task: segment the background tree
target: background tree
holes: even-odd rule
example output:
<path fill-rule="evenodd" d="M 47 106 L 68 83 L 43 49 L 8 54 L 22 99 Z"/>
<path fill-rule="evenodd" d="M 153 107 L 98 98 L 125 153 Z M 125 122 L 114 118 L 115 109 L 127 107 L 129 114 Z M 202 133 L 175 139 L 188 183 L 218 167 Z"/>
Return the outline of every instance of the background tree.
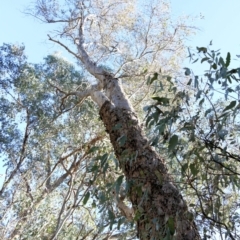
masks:
<path fill-rule="evenodd" d="M 86 190 L 86 183 L 92 174 L 82 171 L 90 163 L 93 156 L 89 149 L 97 146 L 104 137 L 101 129 L 89 131 L 98 121 L 93 104 L 87 100 L 81 105 L 73 98 L 64 101 L 64 110 L 59 104 L 63 96 L 61 92 L 51 85 L 51 78 L 56 78 L 58 83 L 67 88 L 84 88 L 85 84 L 81 71 L 76 71 L 70 64 L 56 56 L 48 56 L 43 64 L 28 64 L 21 48 L 14 46 L 4 45 L 1 49 L 1 87 L 2 92 L 1 99 L 1 152 L 7 167 L 7 175 L 1 191 L 2 197 L 1 208 L 2 228 L 1 235 L 3 239 L 25 238 L 29 239 L 33 238 L 49 239 L 62 231 L 59 237 L 65 238 L 78 235 L 82 237 L 91 233 L 93 237 L 98 231 L 96 224 L 92 221 L 93 216 L 78 202 L 82 201 L 83 195 Z M 82 119 L 81 126 L 75 119 Z M 85 225 L 82 219 L 90 223 Z M 66 222 L 70 215 L 73 218 Z M 62 227 L 65 222 L 65 228 Z"/>

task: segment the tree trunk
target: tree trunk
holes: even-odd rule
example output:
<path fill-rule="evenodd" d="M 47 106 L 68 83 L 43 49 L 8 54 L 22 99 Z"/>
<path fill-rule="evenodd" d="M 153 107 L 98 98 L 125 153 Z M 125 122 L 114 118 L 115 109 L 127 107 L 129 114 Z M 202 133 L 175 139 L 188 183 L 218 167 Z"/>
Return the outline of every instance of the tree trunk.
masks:
<path fill-rule="evenodd" d="M 119 107 L 109 101 L 105 101 L 100 110 L 100 116 L 110 137 L 117 158 L 124 173 L 129 186 L 128 196 L 132 204 L 137 222 L 137 228 L 139 239 L 162 239 L 167 236 L 174 236 L 174 239 L 182 239 L 187 240 L 200 239 L 198 231 L 187 209 L 187 206 L 176 186 L 168 173 L 166 165 L 163 159 L 149 146 L 146 138 L 143 134 L 137 118 L 134 112 Z"/>

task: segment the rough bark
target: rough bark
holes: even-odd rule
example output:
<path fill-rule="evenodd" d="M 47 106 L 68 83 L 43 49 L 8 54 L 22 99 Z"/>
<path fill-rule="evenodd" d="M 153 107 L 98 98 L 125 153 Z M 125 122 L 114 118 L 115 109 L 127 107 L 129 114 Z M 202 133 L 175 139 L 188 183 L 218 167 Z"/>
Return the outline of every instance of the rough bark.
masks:
<path fill-rule="evenodd" d="M 186 204 L 182 196 L 168 173 L 166 165 L 163 159 L 149 146 L 146 138 L 143 134 L 137 118 L 134 112 L 116 106 L 107 100 L 102 106 L 100 110 L 100 116 L 110 137 L 111 142 L 114 148 L 116 156 L 130 186 L 128 194 L 129 198 L 132 203 L 135 214 L 135 218 L 137 221 L 137 228 L 140 239 L 163 239 L 170 231 L 173 236 L 171 225 L 173 222 L 175 227 L 174 239 L 191 240 L 200 238 L 199 234 L 194 222 L 190 219 Z"/>

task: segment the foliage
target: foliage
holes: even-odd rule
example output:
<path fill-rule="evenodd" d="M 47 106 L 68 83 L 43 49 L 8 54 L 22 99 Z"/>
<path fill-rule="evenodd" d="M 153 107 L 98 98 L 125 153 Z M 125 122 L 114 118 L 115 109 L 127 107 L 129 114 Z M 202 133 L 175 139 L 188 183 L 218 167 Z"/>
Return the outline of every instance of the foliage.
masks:
<path fill-rule="evenodd" d="M 194 32 L 194 27 L 188 25 L 189 20 L 187 16 L 180 19 L 173 20 L 171 16 L 170 5 L 168 0 L 153 0 L 149 2 L 138 0 L 131 1 L 125 0 L 118 1 L 112 0 L 68 0 L 62 1 L 36 0 L 28 13 L 35 16 L 42 21 L 48 23 L 55 24 L 58 30 L 53 39 L 49 34 L 49 39 L 65 48 L 69 53 L 73 54 L 76 60 L 80 60 L 78 54 L 78 45 L 82 40 L 84 48 L 91 60 L 99 66 L 103 66 L 112 73 L 117 78 L 121 78 L 125 92 L 139 115 L 142 113 L 142 108 L 149 98 L 150 90 L 146 85 L 149 74 L 153 74 L 156 70 L 161 68 L 166 74 L 174 75 L 179 69 L 181 63 L 181 59 L 185 56 L 185 42 L 182 40 Z M 79 22 L 83 20 L 83 38 L 80 42 L 79 35 Z M 86 68 L 85 75 L 90 79 L 95 80 Z"/>
<path fill-rule="evenodd" d="M 239 208 L 239 189 L 240 185 L 239 152 L 239 111 L 240 107 L 239 102 L 239 90 L 240 68 L 231 68 L 231 55 L 229 52 L 225 58 L 221 56 L 220 51 L 211 50 L 210 47 L 199 47 L 195 53 L 189 52 L 189 58 L 194 64 L 198 61 L 207 65 L 204 69 L 208 69 L 202 76 L 194 75 L 190 68 L 184 68 L 185 73 L 185 77 L 179 76 L 176 80 L 178 87 L 174 84 L 170 77 L 161 75 L 161 73 L 156 73 L 149 81 L 155 88 L 154 103 L 146 108 L 147 114 L 146 123 L 149 128 L 153 139 L 151 144 L 157 148 L 161 153 L 165 152 L 166 158 L 168 162 L 170 170 L 188 202 L 193 215 L 201 229 L 204 239 L 211 238 L 215 236 L 221 235 L 222 239 L 237 239 L 240 237 L 239 226 L 240 221 Z M 164 77 L 169 80 L 169 85 L 163 85 L 161 79 Z M 170 92 L 174 93 L 174 97 L 170 97 L 166 93 L 166 89 Z"/>
<path fill-rule="evenodd" d="M 26 239 L 52 239 L 56 236 L 60 239 L 69 239 L 77 236 L 88 239 L 101 239 L 111 235 L 124 224 L 124 219 L 116 212 L 110 223 L 104 211 L 108 211 L 110 216 L 115 208 L 114 203 L 110 200 L 113 187 L 119 188 L 120 183 L 114 182 L 115 174 L 118 168 L 108 143 L 105 139 L 105 134 L 100 124 L 95 106 L 90 100 L 78 101 L 75 96 L 64 99 L 63 89 L 66 93 L 71 89 L 84 89 L 87 84 L 80 70 L 76 70 L 72 65 L 57 56 L 49 56 L 40 64 L 31 64 L 27 62 L 24 53 L 24 48 L 5 44 L 0 48 L 1 74 L 0 84 L 1 88 L 1 139 L 1 160 L 5 163 L 6 175 L 1 192 L 0 212 L 1 220 L 1 239 L 17 238 Z M 112 223 L 119 223 L 108 231 L 101 232 Z M 61 89 L 57 87 L 61 84 Z"/>

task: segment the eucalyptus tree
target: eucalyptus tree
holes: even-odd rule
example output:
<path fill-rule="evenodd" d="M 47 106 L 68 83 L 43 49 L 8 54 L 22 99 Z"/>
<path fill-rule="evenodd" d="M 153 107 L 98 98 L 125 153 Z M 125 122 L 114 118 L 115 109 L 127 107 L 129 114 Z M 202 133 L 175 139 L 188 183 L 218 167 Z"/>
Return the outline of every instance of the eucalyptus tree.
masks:
<path fill-rule="evenodd" d="M 97 221 L 93 221 L 94 213 L 91 213 L 80 203 L 87 188 L 86 182 L 91 178 L 91 173 L 82 173 L 92 159 L 90 148 L 105 145 L 98 143 L 105 137 L 101 128 L 90 130 L 98 121 L 93 104 L 87 100 L 81 105 L 74 97 L 64 102 L 64 107 L 60 105 L 63 94 L 51 85 L 51 79 L 56 78 L 56 81 L 67 89 L 76 87 L 85 89 L 86 85 L 81 69 L 75 70 L 72 65 L 57 56 L 48 56 L 42 64 L 28 64 L 22 47 L 3 45 L 1 50 L 1 158 L 5 163 L 6 169 L 6 176 L 1 191 L 1 239 L 50 239 L 57 235 L 62 239 L 79 236 L 98 235 Z M 81 118 L 81 124 L 76 120 Z M 86 225 L 82 220 L 86 221 Z"/>
<path fill-rule="evenodd" d="M 4 145 L 7 159 L 7 174 L 1 193 L 9 201 L 3 201 L 2 216 L 4 227 L 2 233 L 3 237 L 55 239 L 63 239 L 67 237 L 101 239 L 109 237 L 116 228 L 121 237 L 134 235 L 132 228 L 135 222 L 139 239 L 200 239 L 197 227 L 188 211 L 187 205 L 169 172 L 162 156 L 156 153 L 145 136 L 135 110 L 139 113 L 137 105 L 149 94 L 149 88 L 146 84 L 157 69 L 161 68 L 163 73 L 172 73 L 176 70 L 184 48 L 183 39 L 190 32 L 183 20 L 172 24 L 167 1 L 152 1 L 148 4 L 138 1 L 86 1 L 73 0 L 59 1 L 37 0 L 34 6 L 29 13 L 49 24 L 56 24 L 56 32 L 49 35 L 49 40 L 63 47 L 78 61 L 83 74 L 73 69 L 65 62 L 50 55 L 43 65 L 32 65 L 25 62 L 20 48 L 5 46 L 2 54 L 3 58 L 2 89 L 9 96 L 4 98 L 7 120 L 6 137 L 9 141 Z M 23 120 L 24 132 L 18 129 L 13 119 Z M 91 224 L 82 224 L 80 218 L 93 220 Z M 50 212 L 51 218 L 45 216 L 46 211 Z M 5 88 L 5 81 L 10 85 Z"/>

